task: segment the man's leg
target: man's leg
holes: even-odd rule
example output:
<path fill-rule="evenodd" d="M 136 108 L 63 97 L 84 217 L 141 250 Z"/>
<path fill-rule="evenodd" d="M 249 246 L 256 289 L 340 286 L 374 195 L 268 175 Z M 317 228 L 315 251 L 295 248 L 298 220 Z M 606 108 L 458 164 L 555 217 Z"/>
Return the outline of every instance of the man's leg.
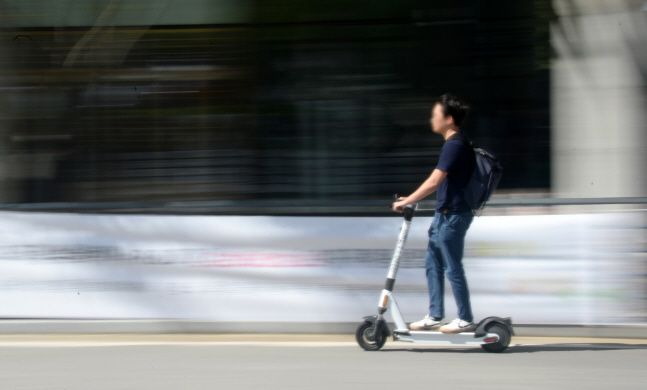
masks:
<path fill-rule="evenodd" d="M 473 216 L 469 211 L 468 213 L 444 215 L 439 228 L 439 233 L 438 246 L 446 263 L 446 271 L 458 309 L 459 319 L 469 322 L 473 322 L 469 290 L 463 267 L 462 260 L 464 249 L 464 241 L 467 230 L 472 222 Z"/>
<path fill-rule="evenodd" d="M 429 295 L 429 307 L 428 312 L 423 319 L 409 324 L 409 329 L 414 330 L 437 331 L 442 324 L 441 321 L 444 315 L 444 306 L 443 302 L 444 298 L 444 266 L 440 251 L 436 243 L 437 237 L 437 224 L 438 220 L 435 216 L 428 231 L 429 240 L 425 262 L 426 264 L 426 273 Z"/>
<path fill-rule="evenodd" d="M 441 252 L 438 247 L 437 243 L 438 237 L 438 219 L 435 215 L 428 232 L 429 239 L 425 262 L 426 266 L 426 274 L 429 296 L 429 315 L 441 320 L 444 316 L 444 274 L 445 268 Z"/>

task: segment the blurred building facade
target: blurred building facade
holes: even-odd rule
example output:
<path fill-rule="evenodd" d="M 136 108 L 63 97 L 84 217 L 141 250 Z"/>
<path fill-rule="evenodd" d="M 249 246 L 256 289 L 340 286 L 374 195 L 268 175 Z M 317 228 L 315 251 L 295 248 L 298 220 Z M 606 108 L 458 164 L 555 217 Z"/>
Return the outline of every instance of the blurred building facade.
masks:
<path fill-rule="evenodd" d="M 551 69 L 551 189 L 554 194 L 565 197 L 606 197 L 645 196 L 647 192 L 647 176 L 643 173 L 647 163 L 647 49 L 647 2 L 632 0 L 608 1 L 570 1 L 559 0 L 553 2 L 557 17 L 551 25 L 551 42 L 554 53 Z"/>
<path fill-rule="evenodd" d="M 393 192 L 410 192 L 433 168 L 443 140 L 429 131 L 428 120 L 431 98 L 447 91 L 467 97 L 474 109 L 464 129 L 476 143 L 500 155 L 506 170 L 500 190 L 549 193 L 557 176 L 551 172 L 551 66 L 550 23 L 555 13 L 550 1 L 503 1 L 494 6 L 481 1 L 313 1 L 309 2 L 259 1 L 5 1 L 0 2 L 2 29 L 0 75 L 1 185 L 0 201 L 15 203 L 39 202 L 174 201 L 283 201 L 308 203 L 388 200 Z"/>
<path fill-rule="evenodd" d="M 646 134 L 647 6 L 636 0 L 423 1 L 133 0 L 0 0 L 0 208 L 1 314 L 4 318 L 205 318 L 224 321 L 274 320 L 313 321 L 353 321 L 375 302 L 399 223 L 388 207 L 392 193 L 410 193 L 432 171 L 443 141 L 427 127 L 432 98 L 447 91 L 466 97 L 474 108 L 463 130 L 477 143 L 499 155 L 505 170 L 497 197 L 645 197 Z M 644 204 L 610 212 L 608 205 L 570 209 L 549 207 L 549 198 L 537 209 L 502 208 L 475 221 L 466 244 L 466 258 L 480 314 L 510 315 L 525 323 L 647 323 Z M 404 310 L 414 316 L 428 295 L 421 267 L 426 240 L 425 213 L 419 213 L 404 257 L 400 291 Z M 15 212 L 8 209 L 116 212 L 111 215 Z M 121 213 L 189 213 L 198 215 L 125 215 Z M 371 218 L 347 218 L 351 209 Z"/>

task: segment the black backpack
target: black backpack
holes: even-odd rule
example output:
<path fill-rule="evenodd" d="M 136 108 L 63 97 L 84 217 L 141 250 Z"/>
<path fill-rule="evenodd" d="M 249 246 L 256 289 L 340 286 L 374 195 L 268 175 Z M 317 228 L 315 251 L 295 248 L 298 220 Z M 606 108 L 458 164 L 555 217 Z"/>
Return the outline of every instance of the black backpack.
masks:
<path fill-rule="evenodd" d="M 488 151 L 482 148 L 474 147 L 472 141 L 465 137 L 465 139 L 475 154 L 475 168 L 466 186 L 463 191 L 464 198 L 474 213 L 484 208 L 486 203 L 496 188 L 502 176 L 503 167 L 495 156 Z"/>

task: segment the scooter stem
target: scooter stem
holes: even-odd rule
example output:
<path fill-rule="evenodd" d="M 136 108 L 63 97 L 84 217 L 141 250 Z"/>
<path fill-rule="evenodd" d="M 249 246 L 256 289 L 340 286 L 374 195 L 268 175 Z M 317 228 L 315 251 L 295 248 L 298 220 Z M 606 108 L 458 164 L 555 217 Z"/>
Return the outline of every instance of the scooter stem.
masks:
<path fill-rule="evenodd" d="M 382 314 L 387 310 L 389 296 L 394 287 L 395 280 L 399 266 L 403 248 L 406 241 L 414 213 L 417 208 L 417 203 L 415 204 L 410 204 L 405 206 L 403 211 L 404 219 L 399 234 L 397 243 L 391 259 L 390 266 L 388 271 L 384 289 L 383 290 L 378 303 L 378 314 Z"/>
<path fill-rule="evenodd" d="M 389 279 L 394 280 L 396 276 L 400 261 L 401 257 L 402 250 L 406 241 L 415 209 L 417 207 L 417 203 L 413 205 L 406 205 L 403 212 L 404 216 L 397 243 L 391 259 L 389 270 L 387 276 L 387 283 Z M 392 288 L 387 290 L 392 291 Z M 391 282 L 391 288 L 393 283 Z"/>

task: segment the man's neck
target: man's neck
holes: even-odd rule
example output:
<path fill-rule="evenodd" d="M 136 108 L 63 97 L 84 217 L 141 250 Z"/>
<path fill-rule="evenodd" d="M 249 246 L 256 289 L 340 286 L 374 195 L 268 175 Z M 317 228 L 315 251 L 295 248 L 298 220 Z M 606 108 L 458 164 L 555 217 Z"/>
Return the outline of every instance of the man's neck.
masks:
<path fill-rule="evenodd" d="M 445 141 L 453 135 L 459 132 L 455 129 L 453 128 L 451 128 L 447 130 L 443 136 Z"/>

